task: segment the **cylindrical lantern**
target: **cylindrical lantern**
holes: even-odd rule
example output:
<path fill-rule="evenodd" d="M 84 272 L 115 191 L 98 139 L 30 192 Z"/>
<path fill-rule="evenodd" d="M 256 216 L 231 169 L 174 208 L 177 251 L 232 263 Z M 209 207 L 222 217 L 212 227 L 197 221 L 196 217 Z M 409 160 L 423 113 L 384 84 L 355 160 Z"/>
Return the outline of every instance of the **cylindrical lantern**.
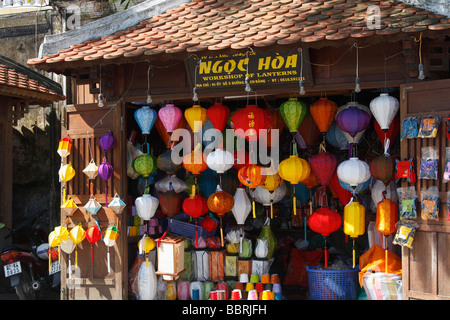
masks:
<path fill-rule="evenodd" d="M 134 112 L 134 117 L 139 126 L 141 130 L 143 135 L 147 135 L 151 133 L 150 132 L 156 120 L 157 116 L 157 112 L 153 109 L 148 106 L 144 106 Z"/>
<path fill-rule="evenodd" d="M 381 129 L 386 132 L 388 130 L 391 123 L 399 109 L 399 103 L 397 99 L 391 96 L 387 93 L 382 93 L 370 102 L 370 109 L 375 119 L 379 124 Z"/>
<path fill-rule="evenodd" d="M 206 110 L 207 116 L 216 130 L 223 132 L 231 113 L 230 109 L 219 102 L 216 102 L 210 107 Z"/>
<path fill-rule="evenodd" d="M 398 206 L 395 202 L 390 199 L 385 198 L 377 204 L 376 226 L 376 230 L 387 236 L 392 233 L 396 232 L 396 224 L 398 220 Z"/>
<path fill-rule="evenodd" d="M 349 184 L 352 188 L 356 188 L 357 185 L 366 181 L 370 178 L 370 170 L 369 165 L 365 162 L 360 160 L 356 157 L 353 157 L 348 160 L 343 161 L 337 168 L 337 173 L 339 180 Z"/>
<path fill-rule="evenodd" d="M 321 133 L 324 134 L 328 131 L 328 129 L 335 118 L 335 115 L 338 109 L 337 104 L 325 97 L 321 98 L 310 106 L 310 112 Z"/>
<path fill-rule="evenodd" d="M 355 268 L 355 239 L 359 236 L 364 234 L 365 230 L 365 208 L 359 203 L 355 201 L 350 202 L 352 203 L 347 204 L 344 208 L 344 233 L 352 238 L 353 242 L 352 248 L 353 254 L 352 253 L 353 259 L 353 268 Z"/>
<path fill-rule="evenodd" d="M 184 113 L 187 122 L 194 133 L 198 133 L 201 129 L 207 118 L 207 110 L 199 105 L 194 105 L 191 107 L 186 109 Z"/>
<path fill-rule="evenodd" d="M 162 275 L 163 280 L 167 280 L 172 281 L 178 279 L 181 273 L 185 271 L 184 266 L 184 248 L 185 238 L 177 236 L 166 236 L 156 240 L 158 244 L 157 246 L 158 266 L 158 271 L 155 273 L 158 275 Z"/>
<path fill-rule="evenodd" d="M 303 102 L 298 100 L 297 98 L 292 97 L 287 101 L 280 105 L 279 111 L 285 123 L 291 134 L 295 134 L 298 130 L 299 127 L 306 115 L 308 111 L 307 105 Z"/>
<path fill-rule="evenodd" d="M 136 197 L 135 204 L 136 210 L 139 217 L 144 220 L 150 220 L 154 215 L 155 214 L 159 204 L 159 200 L 151 195 L 149 194 L 143 194 L 143 195 L 137 198 Z"/>

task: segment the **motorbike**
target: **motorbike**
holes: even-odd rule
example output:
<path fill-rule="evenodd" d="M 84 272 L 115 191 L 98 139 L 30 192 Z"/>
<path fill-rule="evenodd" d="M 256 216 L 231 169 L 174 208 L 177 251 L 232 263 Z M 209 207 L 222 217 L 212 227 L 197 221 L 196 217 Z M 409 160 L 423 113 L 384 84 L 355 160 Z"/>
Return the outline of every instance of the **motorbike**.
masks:
<path fill-rule="evenodd" d="M 0 228 L 5 228 L 10 232 L 5 236 L 5 240 L 12 236 L 13 244 L 4 245 L 0 250 L 0 259 L 3 264 L 3 271 L 5 280 L 9 279 L 10 288 L 14 290 L 20 300 L 36 300 L 43 297 L 45 292 L 54 291 L 55 293 L 59 292 L 60 282 L 60 265 L 58 261 L 58 252 L 53 248 L 49 248 L 48 242 L 48 233 L 43 228 L 43 224 L 39 222 L 44 213 L 48 211 L 47 209 L 36 216 L 26 220 L 11 230 L 1 223 Z"/>

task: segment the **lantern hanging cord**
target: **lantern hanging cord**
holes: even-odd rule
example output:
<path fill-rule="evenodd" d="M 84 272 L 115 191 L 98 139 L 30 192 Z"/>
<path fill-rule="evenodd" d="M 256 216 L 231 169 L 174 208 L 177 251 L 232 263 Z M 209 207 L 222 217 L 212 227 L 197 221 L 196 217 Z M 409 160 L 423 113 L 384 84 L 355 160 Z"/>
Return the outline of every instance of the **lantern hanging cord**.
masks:
<path fill-rule="evenodd" d="M 356 47 L 356 70 L 355 87 L 355 92 L 358 93 L 361 91 L 360 87 L 359 70 L 359 53 L 358 48 L 359 48 L 357 44 L 355 42 L 353 46 Z"/>
<path fill-rule="evenodd" d="M 151 104 L 152 103 L 150 87 L 150 77 L 151 73 L 153 76 L 152 64 L 151 66 L 150 61 L 148 61 L 149 67 L 148 65 L 147 76 L 147 81 L 148 79 L 147 88 L 147 98 L 146 102 L 149 104 Z"/>
<path fill-rule="evenodd" d="M 245 91 L 248 93 L 252 91 L 252 90 L 249 83 L 249 59 L 248 55 L 250 51 L 252 53 L 254 52 L 252 48 L 250 47 L 248 47 L 249 51 L 248 49 L 245 54 L 247 62 L 246 67 L 245 87 Z"/>
<path fill-rule="evenodd" d="M 304 95 L 305 93 L 304 85 L 303 74 L 303 50 L 300 46 L 298 49 L 298 50 L 300 53 L 300 73 L 299 88 L 300 86 L 299 93 L 300 95 Z"/>
<path fill-rule="evenodd" d="M 418 39 L 416 37 L 412 36 L 411 39 L 412 37 L 417 44 L 418 41 L 419 45 L 419 63 L 418 67 L 419 73 L 418 78 L 422 81 L 425 77 L 423 69 L 422 58 L 422 35 L 423 33 L 421 32 Z"/>

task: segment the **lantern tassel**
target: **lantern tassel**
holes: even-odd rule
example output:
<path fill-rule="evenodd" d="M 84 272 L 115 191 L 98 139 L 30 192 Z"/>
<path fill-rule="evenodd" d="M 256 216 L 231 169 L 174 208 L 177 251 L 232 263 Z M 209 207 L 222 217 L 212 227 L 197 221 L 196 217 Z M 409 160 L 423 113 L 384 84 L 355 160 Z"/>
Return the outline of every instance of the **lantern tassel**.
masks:
<path fill-rule="evenodd" d="M 387 238 L 388 237 L 384 236 L 385 244 L 385 273 L 388 273 L 388 251 L 387 242 Z"/>
<path fill-rule="evenodd" d="M 49 266 L 48 264 L 49 270 L 49 274 L 51 270 L 51 265 L 52 261 L 51 256 L 51 246 L 48 251 L 49 259 Z"/>
<path fill-rule="evenodd" d="M 148 256 L 146 253 L 146 267 L 149 267 L 149 263 Z"/>
<path fill-rule="evenodd" d="M 256 218 L 255 204 L 255 200 L 253 199 L 252 203 L 253 217 L 254 218 Z"/>
<path fill-rule="evenodd" d="M 327 268 L 328 254 L 326 242 L 326 237 L 324 237 L 324 267 Z"/>
<path fill-rule="evenodd" d="M 353 261 L 353 268 L 355 268 L 355 259 L 356 261 L 355 256 L 355 239 L 353 239 L 352 253 Z"/>
<path fill-rule="evenodd" d="M 109 245 L 107 248 L 107 261 L 108 275 L 110 272 L 110 256 Z"/>
<path fill-rule="evenodd" d="M 270 205 L 271 215 L 271 219 L 273 219 L 273 202 L 271 199 Z"/>
<path fill-rule="evenodd" d="M 77 247 L 75 250 L 75 267 L 76 269 L 78 265 L 77 261 L 78 263 L 77 256 Z"/>

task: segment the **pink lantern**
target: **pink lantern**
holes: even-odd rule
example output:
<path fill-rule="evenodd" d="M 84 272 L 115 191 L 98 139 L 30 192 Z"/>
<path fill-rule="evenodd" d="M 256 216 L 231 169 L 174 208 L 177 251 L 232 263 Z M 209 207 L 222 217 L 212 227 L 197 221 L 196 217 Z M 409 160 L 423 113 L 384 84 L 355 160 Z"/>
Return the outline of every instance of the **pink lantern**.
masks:
<path fill-rule="evenodd" d="M 164 127 L 168 133 L 172 133 L 176 128 L 182 116 L 182 112 L 179 108 L 172 104 L 166 104 L 166 106 L 162 108 L 158 111 L 158 115 Z"/>

